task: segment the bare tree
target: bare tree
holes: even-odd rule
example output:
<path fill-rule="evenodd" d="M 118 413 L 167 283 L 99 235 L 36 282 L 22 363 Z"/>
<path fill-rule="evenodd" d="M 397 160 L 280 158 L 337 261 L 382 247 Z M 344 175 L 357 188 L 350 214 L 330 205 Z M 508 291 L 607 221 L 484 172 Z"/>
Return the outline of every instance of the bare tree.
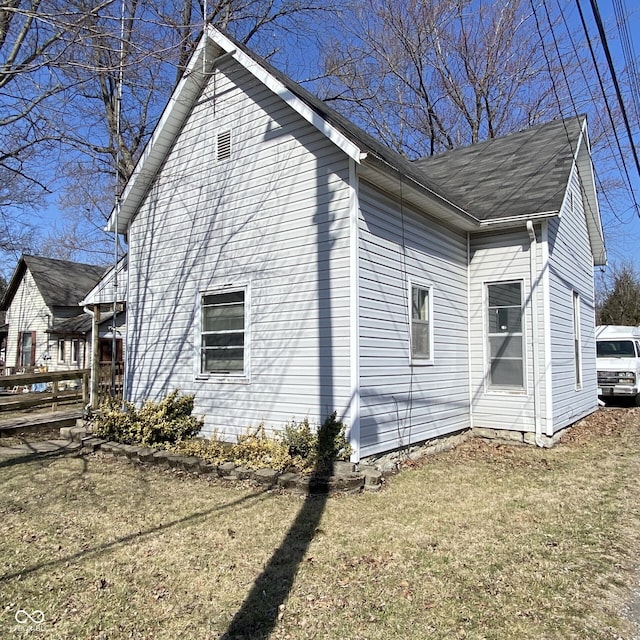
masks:
<path fill-rule="evenodd" d="M 549 23 L 542 27 L 532 12 L 530 3 L 523 0 L 485 3 L 468 0 L 355 0 L 351 10 L 344 12 L 342 27 L 350 36 L 330 34 L 330 43 L 325 47 L 323 92 L 328 99 L 398 151 L 412 157 L 429 155 L 507 133 L 558 113 L 558 92 L 565 97 L 564 77 L 576 71 L 565 64 L 561 72 L 560 65 L 544 55 L 539 41 L 549 35 Z"/>
<path fill-rule="evenodd" d="M 112 206 L 117 183 L 123 185 L 130 175 L 156 124 L 163 107 L 177 82 L 206 22 L 220 26 L 245 43 L 250 42 L 266 55 L 273 53 L 274 34 L 284 38 L 290 29 L 300 29 L 307 16 L 328 10 L 329 4 L 320 0 L 286 0 L 276 3 L 269 0 L 218 1 L 207 3 L 207 16 L 202 0 L 181 0 L 170 2 L 163 0 L 131 0 L 115 3 L 89 15 L 91 0 L 75 0 L 89 16 L 79 30 L 80 36 L 67 51 L 74 63 L 65 67 L 63 83 L 65 87 L 59 106 L 65 117 L 57 119 L 57 137 L 65 142 L 67 149 L 59 168 L 65 187 L 58 204 L 66 210 L 67 218 L 52 234 L 47 243 L 51 247 L 56 238 L 65 240 L 67 252 L 102 245 L 108 254 L 112 240 L 101 231 Z M 120 107 L 118 112 L 118 82 L 123 80 Z M 120 11 L 124 6 L 124 22 Z"/>
<path fill-rule="evenodd" d="M 598 324 L 609 325 L 640 326 L 640 275 L 630 262 L 624 262 L 611 269 L 609 277 L 603 284 L 599 292 L 600 301 L 597 307 Z"/>
<path fill-rule="evenodd" d="M 0 249 L 3 255 L 16 255 L 33 245 L 35 230 L 34 209 L 41 204 L 43 196 L 50 191 L 55 176 L 43 160 L 58 144 L 57 134 L 52 124 L 56 102 L 66 87 L 61 80 L 62 71 L 70 62 L 68 55 L 69 49 L 81 36 L 81 28 L 91 16 L 103 10 L 113 0 L 105 0 L 80 8 L 66 0 L 0 0 L 0 226 L 2 230 Z"/>

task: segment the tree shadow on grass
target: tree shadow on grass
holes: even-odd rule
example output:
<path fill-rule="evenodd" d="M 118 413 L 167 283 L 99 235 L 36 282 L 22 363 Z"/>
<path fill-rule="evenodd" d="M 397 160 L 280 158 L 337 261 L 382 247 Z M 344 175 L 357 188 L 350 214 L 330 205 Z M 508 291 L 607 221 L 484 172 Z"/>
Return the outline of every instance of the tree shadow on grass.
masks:
<path fill-rule="evenodd" d="M 330 480 L 333 475 L 334 467 L 331 461 L 324 460 L 319 463 L 309 482 L 309 490 L 302 506 L 277 549 L 275 550 L 264 569 L 256 579 L 251 590 L 240 608 L 235 614 L 221 640 L 264 640 L 268 638 L 278 622 L 280 612 L 292 589 L 295 578 L 309 547 L 317 532 L 320 521 L 325 510 L 330 490 Z"/>
<path fill-rule="evenodd" d="M 139 541 L 155 534 L 162 533 L 170 529 L 187 524 L 197 519 L 219 512 L 240 506 L 244 503 L 262 498 L 266 494 L 267 489 L 260 492 L 251 494 L 225 504 L 192 513 L 184 517 L 124 536 L 92 548 L 59 558 L 28 566 L 14 572 L 6 574 L 0 576 L 0 584 L 16 578 L 46 570 L 82 559 L 99 556 L 104 553 L 117 547 L 126 545 L 131 542 Z"/>

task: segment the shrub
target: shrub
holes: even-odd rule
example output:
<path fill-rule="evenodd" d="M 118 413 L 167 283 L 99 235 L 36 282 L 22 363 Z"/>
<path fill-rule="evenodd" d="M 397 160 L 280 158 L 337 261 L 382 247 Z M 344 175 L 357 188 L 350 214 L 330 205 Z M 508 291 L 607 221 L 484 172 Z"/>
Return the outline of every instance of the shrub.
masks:
<path fill-rule="evenodd" d="M 245 434 L 238 436 L 237 443 L 232 446 L 230 452 L 232 461 L 239 465 L 252 469 L 265 468 L 270 468 L 280 471 L 290 467 L 292 462 L 287 445 L 280 439 L 269 438 L 263 423 L 257 428 L 253 430 L 249 429 Z"/>
<path fill-rule="evenodd" d="M 194 404 L 194 395 L 179 396 L 179 391 L 175 390 L 159 402 L 146 401 L 139 410 L 133 403 L 125 401 L 121 408 L 117 402 L 110 400 L 103 405 L 93 420 L 92 429 L 97 436 L 110 440 L 126 444 L 139 444 L 149 446 L 172 443 L 195 436 L 202 428 L 204 421 L 191 415 Z"/>
<path fill-rule="evenodd" d="M 219 439 L 217 432 L 214 432 L 209 439 L 197 437 L 181 440 L 171 445 L 167 445 L 165 448 L 176 453 L 183 455 L 194 456 L 215 464 L 221 464 L 230 460 L 230 444 Z"/>
<path fill-rule="evenodd" d="M 331 462 L 335 460 L 346 459 L 351 455 L 352 449 L 345 436 L 346 429 L 345 424 L 337 420 L 337 412 L 334 411 L 320 426 L 314 429 L 310 426 L 307 417 L 300 424 L 293 421 L 286 425 L 281 438 L 286 445 L 292 461 L 292 465 L 307 471 L 325 472 L 330 470 Z"/>

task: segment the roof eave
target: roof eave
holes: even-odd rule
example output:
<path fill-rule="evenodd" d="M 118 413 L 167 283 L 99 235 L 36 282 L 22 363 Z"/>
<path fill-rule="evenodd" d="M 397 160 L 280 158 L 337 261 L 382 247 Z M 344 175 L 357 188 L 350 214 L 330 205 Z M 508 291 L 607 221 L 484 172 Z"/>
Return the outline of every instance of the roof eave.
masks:
<path fill-rule="evenodd" d="M 591 159 L 590 146 L 586 117 L 583 122 L 580 138 L 574 161 L 581 179 L 585 202 L 585 213 L 586 221 L 593 259 L 594 266 L 606 266 L 607 262 L 606 249 L 595 183 L 595 171 Z"/>
<path fill-rule="evenodd" d="M 480 221 L 470 214 L 433 190 L 416 175 L 409 175 L 400 168 L 373 153 L 363 154 L 361 164 L 359 168 L 359 175 L 384 191 L 400 199 L 419 207 L 450 226 L 463 231 L 470 231 L 478 229 Z"/>

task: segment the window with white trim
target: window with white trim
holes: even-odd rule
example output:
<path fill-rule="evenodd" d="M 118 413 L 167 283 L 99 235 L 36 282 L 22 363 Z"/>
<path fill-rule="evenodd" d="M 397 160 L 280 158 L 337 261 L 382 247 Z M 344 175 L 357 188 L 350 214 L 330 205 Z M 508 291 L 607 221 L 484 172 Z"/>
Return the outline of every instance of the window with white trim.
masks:
<path fill-rule="evenodd" d="M 80 348 L 79 344 L 80 344 L 78 339 L 73 339 L 71 342 L 71 362 L 74 364 L 78 364 L 80 361 Z"/>
<path fill-rule="evenodd" d="M 200 374 L 228 375 L 241 375 L 245 373 L 245 322 L 246 318 L 245 297 L 245 289 L 239 289 L 213 293 L 204 293 L 201 298 L 201 353 Z"/>
<path fill-rule="evenodd" d="M 574 291 L 573 294 L 573 331 L 575 378 L 576 389 L 580 389 L 582 385 L 581 356 L 581 342 L 580 319 L 580 298 L 578 292 Z"/>
<path fill-rule="evenodd" d="M 65 339 L 58 339 L 57 344 L 57 353 L 58 363 L 64 363 L 65 361 Z"/>
<path fill-rule="evenodd" d="M 411 344 L 411 357 L 412 361 L 431 361 L 433 356 L 432 338 L 432 288 L 414 283 L 410 285 L 411 295 L 411 334 L 410 338 Z"/>
<path fill-rule="evenodd" d="M 522 282 L 506 282 L 504 283 L 487 284 L 488 317 L 487 322 L 489 366 L 489 383 L 491 387 L 506 388 L 524 388 L 523 312 L 522 295 Z"/>

